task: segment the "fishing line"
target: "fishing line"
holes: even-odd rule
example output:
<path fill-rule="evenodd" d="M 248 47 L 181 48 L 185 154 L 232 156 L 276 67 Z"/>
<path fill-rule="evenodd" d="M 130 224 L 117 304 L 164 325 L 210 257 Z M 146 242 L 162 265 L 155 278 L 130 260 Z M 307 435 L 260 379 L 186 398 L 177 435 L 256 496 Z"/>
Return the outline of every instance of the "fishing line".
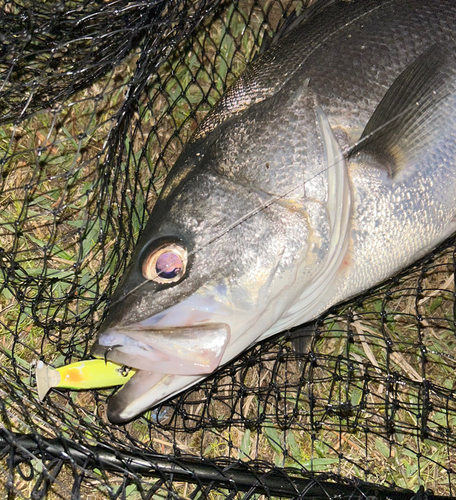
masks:
<path fill-rule="evenodd" d="M 194 255 L 219 239 L 255 215 L 266 209 L 274 203 L 288 196 L 295 191 L 304 186 L 300 185 L 291 188 L 282 194 L 274 195 L 262 192 L 271 197 L 263 203 L 255 207 L 219 233 L 212 237 L 188 254 L 189 256 Z M 336 158 L 334 162 L 304 181 L 303 185 L 311 181 L 334 167 L 341 161 L 350 157 L 350 155 L 365 143 L 370 141 L 374 135 L 378 133 L 409 112 L 413 109 L 422 105 L 423 98 L 408 106 L 401 112 L 375 129 L 370 133 L 363 137 Z M 162 274 L 171 270 L 167 268 L 172 264 L 167 264 L 163 270 L 148 280 L 135 287 L 113 303 L 107 306 L 107 310 L 116 305 L 147 283 L 162 275 Z M 292 78 L 317 47 L 314 47 L 310 52 L 291 74 L 283 84 L 281 88 Z M 378 6 L 352 20 L 347 24 L 351 24 L 380 7 Z M 325 42 L 341 29 L 341 27 L 334 32 L 330 33 L 324 40 Z M 443 100 L 446 95 L 445 93 L 436 101 L 438 103 Z M 222 224 L 222 219 L 217 222 Z"/>
<path fill-rule="evenodd" d="M 295 191 L 304 187 L 300 184 L 294 186 L 283 193 L 274 195 L 264 192 L 263 193 L 271 197 L 261 204 L 255 207 L 217 234 L 187 254 L 190 256 L 194 255 L 201 251 L 233 230 L 257 214 L 263 211 L 276 202 L 288 196 Z M 316 173 L 312 176 L 304 181 L 304 186 L 309 182 L 328 171 L 330 168 L 334 168 L 339 162 L 344 160 L 350 156 L 352 152 L 364 143 L 370 140 L 376 134 L 396 121 L 414 108 L 422 105 L 422 102 L 418 101 L 404 109 L 404 110 L 356 142 L 342 154 L 335 158 L 334 162 Z M 107 306 L 107 310 L 121 302 L 130 295 L 164 273 L 169 271 L 171 264 L 167 264 L 163 270 L 147 280 L 133 288 L 120 298 Z M 442 96 L 437 102 L 440 102 L 446 96 Z M 223 222 L 220 219 L 218 223 Z"/>
<path fill-rule="evenodd" d="M 230 225 L 220 233 L 211 238 L 205 243 L 196 248 L 187 255 L 194 255 L 219 239 L 229 232 L 237 227 L 255 215 L 264 210 L 277 201 L 284 198 L 296 190 L 303 186 L 299 185 L 282 194 L 273 196 L 268 200 L 259 206 L 254 208 L 245 215 Z M 138 290 L 147 283 L 151 281 L 168 271 L 169 264 L 152 278 L 140 284 L 128 292 L 122 297 L 107 306 L 106 311 L 118 304 L 131 294 Z M 328 41 L 331 37 L 342 29 L 377 10 L 381 6 L 379 5 L 356 17 L 341 27 L 330 33 L 323 39 L 322 43 Z M 307 55 L 296 67 L 296 68 L 283 83 L 281 88 L 292 78 L 308 58 L 321 44 L 311 49 Z M 345 155 L 343 153 L 332 165 L 328 165 L 325 169 L 317 173 L 312 177 L 304 181 L 304 185 L 325 172 L 330 168 L 334 166 L 340 161 L 344 159 Z M 363 140 L 367 140 L 366 136 Z"/>
<path fill-rule="evenodd" d="M 189 253 L 188 255 L 194 255 L 224 236 L 228 233 L 248 220 L 255 215 L 266 209 L 277 201 L 286 197 L 303 186 L 298 185 L 291 188 L 282 194 L 274 195 L 269 195 L 270 199 L 255 207 L 237 220 L 232 223 L 226 228 Z M 335 161 L 304 181 L 304 186 L 308 183 L 337 165 L 341 161 L 349 157 L 351 153 L 364 143 L 369 141 L 373 136 L 381 131 L 386 127 L 393 123 L 416 106 L 420 106 L 421 102 L 417 102 L 406 108 L 395 116 L 362 138 L 335 159 Z M 108 305 L 107 310 L 123 301 L 127 297 L 157 277 L 168 271 L 169 264 L 159 273 L 152 278 L 143 282 L 128 292 L 112 304 Z M 443 100 L 444 95 L 438 102 Z M 222 219 L 217 222 L 221 223 Z"/>
<path fill-rule="evenodd" d="M 286 197 L 295 191 L 301 188 L 303 186 L 299 185 L 291 188 L 282 194 L 276 195 L 271 195 L 270 199 L 259 205 L 231 224 L 224 230 L 201 245 L 188 254 L 192 255 L 200 251 L 220 238 L 258 213 L 264 210 L 277 201 Z M 369 141 L 374 135 L 378 133 L 386 127 L 390 125 L 412 109 L 421 105 L 421 102 L 417 102 L 402 111 L 379 127 L 359 140 L 352 146 L 336 158 L 335 161 L 304 181 L 304 186 L 309 182 L 328 171 L 330 168 L 334 168 L 339 162 L 344 160 L 350 156 L 352 152 L 365 142 Z M 438 102 L 442 101 L 445 96 L 443 96 Z"/>

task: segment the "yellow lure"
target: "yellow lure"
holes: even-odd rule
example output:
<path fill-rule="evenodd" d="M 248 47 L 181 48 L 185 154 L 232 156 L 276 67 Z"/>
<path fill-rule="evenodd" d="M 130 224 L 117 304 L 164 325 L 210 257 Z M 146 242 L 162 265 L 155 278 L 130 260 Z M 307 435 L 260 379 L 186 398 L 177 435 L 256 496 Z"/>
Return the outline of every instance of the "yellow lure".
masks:
<path fill-rule="evenodd" d="M 36 380 L 39 399 L 43 400 L 46 395 L 51 388 L 56 387 L 75 389 L 95 389 L 109 387 L 119 385 L 123 385 L 134 375 L 135 370 L 131 369 L 127 369 L 123 366 L 103 359 L 93 359 L 73 363 L 56 369 L 44 364 L 40 359 L 36 366 Z"/>

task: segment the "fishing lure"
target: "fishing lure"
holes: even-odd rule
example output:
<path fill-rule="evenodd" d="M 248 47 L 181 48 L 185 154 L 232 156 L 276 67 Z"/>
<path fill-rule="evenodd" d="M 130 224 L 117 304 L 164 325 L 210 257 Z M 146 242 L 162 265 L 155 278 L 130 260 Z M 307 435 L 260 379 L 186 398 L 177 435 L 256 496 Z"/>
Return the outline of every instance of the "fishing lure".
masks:
<path fill-rule="evenodd" d="M 57 368 L 45 365 L 43 361 L 38 361 L 36 368 L 36 380 L 39 399 L 43 400 L 51 388 L 55 387 L 66 388 L 75 390 L 88 389 L 98 389 L 120 385 L 124 385 L 134 374 L 136 370 L 125 368 L 127 367 L 102 359 L 93 359 L 76 362 Z"/>

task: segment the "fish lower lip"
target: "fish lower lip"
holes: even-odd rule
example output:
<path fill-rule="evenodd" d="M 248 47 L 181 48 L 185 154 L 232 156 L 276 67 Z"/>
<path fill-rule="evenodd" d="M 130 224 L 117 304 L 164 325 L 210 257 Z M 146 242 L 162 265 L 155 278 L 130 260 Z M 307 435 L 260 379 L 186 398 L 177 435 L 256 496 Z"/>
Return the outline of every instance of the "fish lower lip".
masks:
<path fill-rule="evenodd" d="M 97 343 L 92 347 L 91 354 L 97 357 L 102 357 L 110 361 L 141 370 L 151 371 L 158 373 L 176 375 L 198 375 L 211 373 L 219 366 L 221 359 L 230 339 L 230 327 L 224 323 L 207 323 L 188 327 L 182 327 L 155 329 L 141 325 L 133 325 L 126 327 L 111 328 L 99 335 Z"/>

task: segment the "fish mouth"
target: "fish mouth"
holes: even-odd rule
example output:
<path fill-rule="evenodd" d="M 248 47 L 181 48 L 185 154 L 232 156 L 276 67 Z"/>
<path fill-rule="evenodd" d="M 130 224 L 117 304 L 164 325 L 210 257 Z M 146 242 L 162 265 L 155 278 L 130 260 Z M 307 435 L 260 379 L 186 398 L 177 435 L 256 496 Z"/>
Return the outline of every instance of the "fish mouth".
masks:
<path fill-rule="evenodd" d="M 204 376 L 211 373 L 219 366 L 226 348 L 229 343 L 231 334 L 229 325 L 225 323 L 207 323 L 190 326 L 168 327 L 159 328 L 139 323 L 140 324 L 110 328 L 99 334 L 98 339 L 91 349 L 92 355 L 138 370 L 122 389 L 108 399 L 107 416 L 112 423 L 121 424 L 128 422 L 142 412 L 192 385 Z"/>
<path fill-rule="evenodd" d="M 107 416 L 112 423 L 121 424 L 131 420 L 152 407 L 184 390 L 215 371 L 224 360 L 233 336 L 232 312 L 230 305 L 206 295 L 192 295 L 183 301 L 148 318 L 128 325 L 110 324 L 98 334 L 97 340 L 90 351 L 92 355 L 135 369 L 136 373 L 124 386 L 108 399 Z"/>
<path fill-rule="evenodd" d="M 158 328 L 142 324 L 111 328 L 99 334 L 98 339 L 92 348 L 91 354 L 96 357 L 101 357 L 107 360 L 133 368 L 165 375 L 206 375 L 212 373 L 219 365 L 226 348 L 230 340 L 230 326 L 225 323 L 205 323 L 191 326 L 186 326 Z"/>

